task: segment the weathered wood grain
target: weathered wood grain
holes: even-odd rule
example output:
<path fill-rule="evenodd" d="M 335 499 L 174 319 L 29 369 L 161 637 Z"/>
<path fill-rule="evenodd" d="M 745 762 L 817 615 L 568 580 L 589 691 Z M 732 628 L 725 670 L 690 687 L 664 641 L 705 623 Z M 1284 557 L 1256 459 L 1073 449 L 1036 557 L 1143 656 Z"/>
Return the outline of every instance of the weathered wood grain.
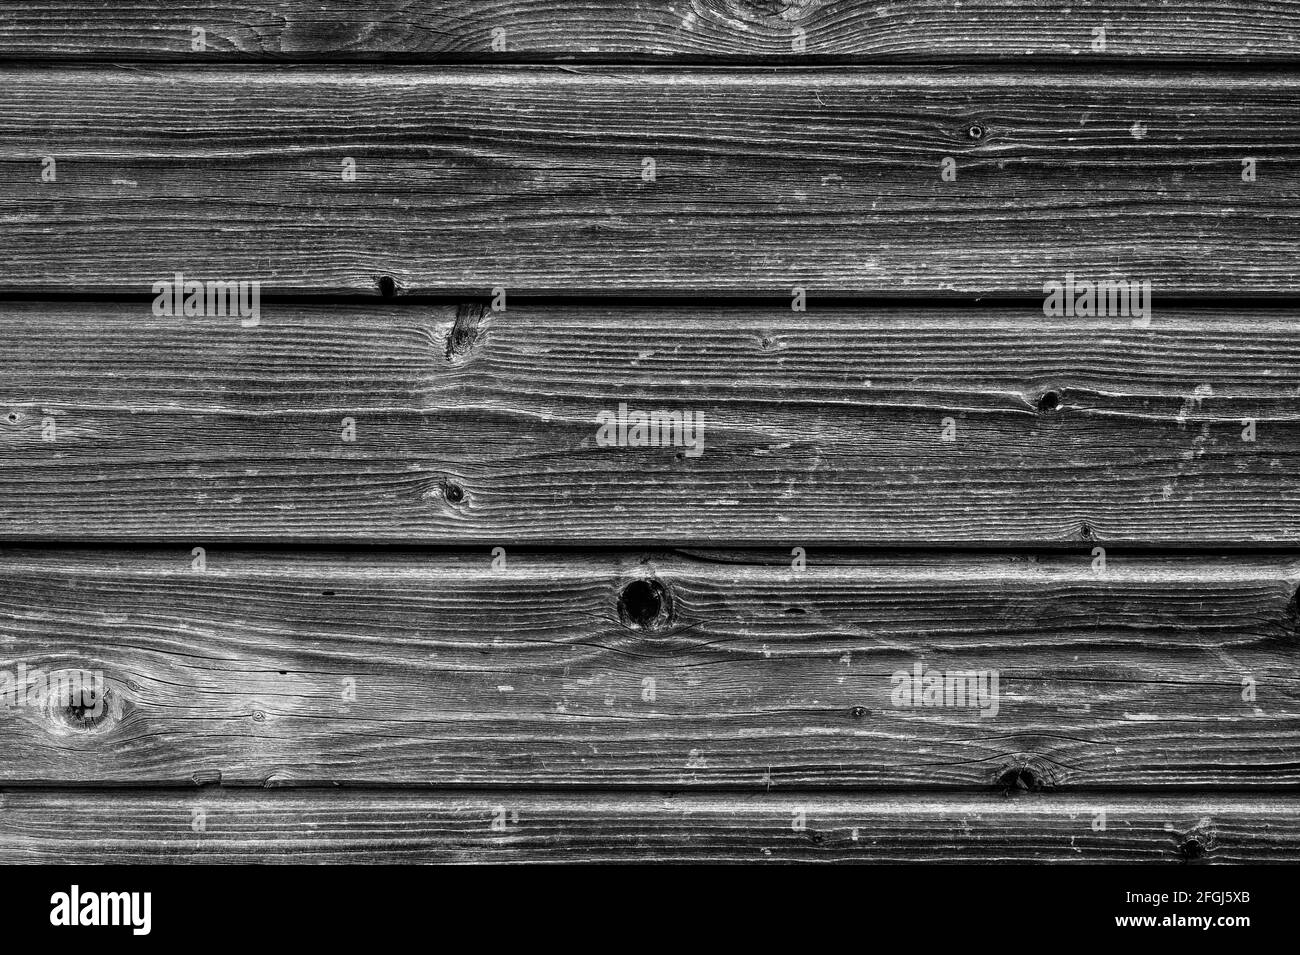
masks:
<path fill-rule="evenodd" d="M 111 2 L 107 0 L 6 0 L 0 20 L 0 55 L 29 57 L 192 58 L 290 59 L 322 57 L 367 59 L 383 57 L 496 60 L 518 58 L 824 59 L 862 62 L 1060 57 L 1100 60 L 1158 57 L 1203 62 L 1294 62 L 1300 45 L 1300 6 L 1291 1 L 1236 3 L 1219 0 L 1175 0 L 1154 5 L 1136 0 L 1082 0 L 1067 5 L 1039 0 L 922 0 L 888 5 L 868 0 L 468 0 L 452 3 L 381 0 L 360 4 L 346 0 L 186 0 Z M 201 48 L 195 49 L 195 28 L 204 29 Z"/>
<path fill-rule="evenodd" d="M 754 552 L 547 554 L 508 549 L 498 570 L 490 553 L 206 553 L 206 570 L 195 572 L 190 552 L 32 550 L 0 552 L 0 646 L 4 672 L 102 673 L 107 702 L 98 714 L 30 701 L 5 710 L 0 784 L 122 784 L 740 787 L 778 791 L 823 786 L 1008 789 L 1294 787 L 1300 780 L 1300 688 L 1294 596 L 1300 573 L 1297 559 L 1113 558 L 1099 575 L 1086 554 L 1025 560 L 985 556 L 821 557 L 814 551 L 801 572 L 781 553 L 760 562 Z M 998 671 L 998 707 L 909 706 L 897 697 L 894 673 L 922 671 Z M 663 595 L 638 619 L 622 594 L 637 580 L 655 580 Z"/>
<path fill-rule="evenodd" d="M 192 792 L 10 792 L 0 793 L 0 864 L 61 863 L 86 857 L 88 845 L 104 863 L 617 862 L 753 862 L 999 863 L 1032 862 L 1197 864 L 1300 861 L 1300 804 L 1292 797 L 1130 796 L 1063 797 L 800 795 L 541 794 L 514 792 L 423 793 L 202 791 Z"/>
<path fill-rule="evenodd" d="M 264 307 L 260 326 L 244 329 L 236 318 L 155 318 L 143 300 L 133 304 L 3 304 L 0 311 L 0 538 L 9 540 L 298 541 L 425 543 L 876 545 L 1272 545 L 1300 541 L 1300 322 L 1292 311 L 1156 311 L 1150 328 L 1132 328 L 1125 320 L 1047 319 L 1033 309 L 869 310 L 513 307 L 502 313 L 438 306 Z M 703 448 L 601 446 L 597 415 L 620 407 L 704 415 Z"/>
<path fill-rule="evenodd" d="M 153 283 L 182 270 L 192 278 L 261 281 L 268 292 L 372 292 L 385 275 L 406 291 L 483 295 L 496 286 L 514 293 L 790 296 L 794 286 L 818 295 L 1042 295 L 1044 281 L 1066 275 L 1151 280 L 1158 297 L 1292 294 L 1300 213 L 1300 77 L 1286 72 L 998 72 L 978 69 L 680 70 L 597 68 L 199 68 L 156 66 L 4 70 L 0 106 L 0 291 L 104 291 L 147 294 Z M 1243 158 L 1256 159 L 1258 181 L 1242 182 Z M 42 181 L 43 156 L 57 161 L 57 181 Z M 956 161 L 957 181 L 940 179 L 945 157 Z M 356 181 L 343 181 L 344 159 L 356 162 Z"/>

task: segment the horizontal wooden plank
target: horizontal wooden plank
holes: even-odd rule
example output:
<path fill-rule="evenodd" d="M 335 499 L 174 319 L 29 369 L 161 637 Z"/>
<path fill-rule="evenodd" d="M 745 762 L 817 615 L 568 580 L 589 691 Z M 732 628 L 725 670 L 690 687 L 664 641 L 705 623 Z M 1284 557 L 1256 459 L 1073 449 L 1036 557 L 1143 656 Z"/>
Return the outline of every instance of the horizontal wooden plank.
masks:
<path fill-rule="evenodd" d="M 435 293 L 630 294 L 788 296 L 799 286 L 813 295 L 1042 295 L 1044 282 L 1066 276 L 1150 280 L 1158 297 L 1292 294 L 1300 212 L 1300 76 L 1281 72 L 998 72 L 978 69 L 684 70 L 597 68 L 215 68 L 107 67 L 0 71 L 0 169 L 7 186 L 0 198 L 0 291 L 106 291 L 143 294 L 178 271 L 196 279 L 259 281 L 266 292 L 376 292 L 384 276 L 402 290 Z M 1245 158 L 1256 160 L 1256 182 L 1242 182 Z M 943 181 L 944 159 L 954 162 L 956 181 Z"/>
<path fill-rule="evenodd" d="M 94 847 L 95 860 L 106 863 L 617 862 L 926 862 L 1243 863 L 1300 861 L 1300 803 L 1293 797 L 1243 798 L 1134 796 L 1058 797 L 887 797 L 871 795 L 720 795 L 468 793 L 195 791 L 85 793 L 10 790 L 0 795 L 0 864 L 62 864 Z"/>
<path fill-rule="evenodd" d="M 830 557 L 811 553 L 802 572 L 782 553 L 758 563 L 753 552 L 559 554 L 247 553 L 207 550 L 204 570 L 196 572 L 190 550 L 164 552 L 7 550 L 0 554 L 0 644 L 9 685 L 52 686 L 45 674 L 87 674 L 92 692 L 75 699 L 8 695 L 0 773 L 3 784 L 138 784 L 717 787 L 781 790 L 830 786 L 1003 790 L 1190 787 L 1294 787 L 1300 780 L 1300 692 L 1295 607 L 1300 559 L 1118 558 L 1099 575 L 1086 554 L 1034 559 L 981 556 Z M 920 674 L 984 674 L 965 699 L 899 695 Z"/>
<path fill-rule="evenodd" d="M 1211 0 L 1167 0 L 1156 7 L 1136 0 L 1081 0 L 1067 6 L 1042 0 L 921 0 L 886 6 L 872 0 L 802 0 L 793 4 L 758 0 L 522 0 L 463 0 L 455 4 L 377 0 L 361 5 L 343 0 L 131 0 L 122 3 L 105 0 L 10 0 L 0 25 L 0 55 L 25 57 L 200 58 L 472 58 L 624 58 L 719 59 L 752 58 L 881 61 L 1040 57 L 1099 59 L 1156 57 L 1203 62 L 1287 62 L 1297 59 L 1300 7 L 1293 0 L 1240 4 Z"/>
<path fill-rule="evenodd" d="M 244 328 L 237 318 L 156 318 L 145 303 L 3 304 L 0 320 L 0 537 L 10 540 L 297 541 L 424 543 L 875 545 L 1265 545 L 1300 541 L 1300 323 L 1293 311 L 1160 311 L 1147 329 L 1110 319 L 1047 319 L 1033 309 L 829 310 L 514 307 L 498 314 L 474 307 L 264 307 L 259 326 Z M 617 429 L 601 430 L 601 413 L 617 417 L 621 404 L 632 412 L 672 411 L 704 428 L 656 430 L 660 446 L 619 446 Z"/>

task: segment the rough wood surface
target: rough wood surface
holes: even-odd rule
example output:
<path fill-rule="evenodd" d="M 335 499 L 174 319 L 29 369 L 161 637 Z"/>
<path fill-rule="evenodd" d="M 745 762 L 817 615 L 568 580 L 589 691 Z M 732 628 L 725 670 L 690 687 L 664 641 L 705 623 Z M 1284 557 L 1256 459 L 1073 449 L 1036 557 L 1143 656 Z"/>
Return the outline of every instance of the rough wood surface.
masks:
<path fill-rule="evenodd" d="M 0 697 L 0 862 L 937 861 L 1300 862 L 1300 549 L 1300 512 L 1300 326 L 1293 308 L 1300 200 L 1300 2 L 963 0 L 463 0 L 265 0 L 0 0 Z M 1152 318 L 1045 318 L 1035 301 L 1064 276 L 1152 283 Z M 153 286 L 174 277 L 261 283 L 260 320 L 155 315 Z M 597 417 L 621 409 L 700 416 L 702 445 L 607 447 Z M 106 691 L 69 700 L 39 693 L 76 677 Z"/>
<path fill-rule="evenodd" d="M 0 310 L 0 537 L 10 540 L 296 541 L 459 543 L 889 544 L 1268 545 L 1300 540 L 1300 322 L 1292 311 L 1156 311 L 1150 328 L 1132 328 L 1125 320 L 1046 319 L 1035 309 L 837 310 L 516 307 L 495 314 L 476 307 L 266 307 L 255 329 L 230 318 L 154 318 L 143 300 L 134 304 L 4 304 Z M 620 406 L 704 415 L 703 448 L 600 446 L 597 415 Z"/>
<path fill-rule="evenodd" d="M 0 863 L 54 863 L 84 858 L 90 845 L 105 863 L 612 862 L 774 862 L 981 863 L 1043 862 L 1196 864 L 1300 861 L 1300 807 L 1294 798 L 1259 798 L 1127 796 L 1065 797 L 794 795 L 537 794 L 510 792 L 447 794 L 348 792 L 249 792 L 202 790 L 195 792 L 6 792 L 0 795 Z"/>
<path fill-rule="evenodd" d="M 214 57 L 248 59 L 401 57 L 494 60 L 517 58 L 827 59 L 840 61 L 963 60 L 1022 58 L 1085 58 L 1100 61 L 1152 57 L 1195 61 L 1294 62 L 1300 49 L 1300 6 L 1293 1 L 1236 3 L 1219 0 L 1170 0 L 1157 4 L 1135 0 L 1080 0 L 1068 4 L 1038 0 L 921 0 L 890 4 L 869 0 L 465 0 L 456 3 L 377 0 L 361 4 L 348 0 L 128 0 L 43 0 L 6 0 L 0 20 L 0 55 L 25 57 L 192 58 Z M 202 50 L 195 50 L 194 28 L 204 29 Z"/>
<path fill-rule="evenodd" d="M 1294 289 L 1300 132 L 1300 77 L 1286 72 L 1002 72 L 976 69 L 684 70 L 593 68 L 142 68 L 5 69 L 0 107 L 0 291 L 106 291 L 141 294 L 179 270 L 196 279 L 261 280 L 265 291 L 375 292 L 381 275 L 408 291 L 482 295 L 499 286 L 515 293 L 790 295 L 794 286 L 818 295 L 1042 295 L 1044 281 L 1065 276 L 1151 280 L 1159 297 L 1290 294 Z M 1257 182 L 1242 182 L 1243 158 L 1257 160 Z M 56 160 L 57 180 L 42 181 L 43 156 Z M 945 157 L 955 160 L 956 182 L 940 178 Z M 343 160 L 356 162 L 356 181 L 343 181 Z"/>
<path fill-rule="evenodd" d="M 99 715 L 30 703 L 6 711 L 0 784 L 139 784 L 718 787 L 783 790 L 820 786 L 1012 788 L 1294 787 L 1300 780 L 1300 682 L 1295 675 L 1297 559 L 1113 558 L 1099 575 L 1086 554 L 1025 560 L 984 556 L 835 558 L 812 553 L 801 572 L 781 553 L 760 564 L 754 552 L 545 554 L 508 550 L 498 571 L 490 554 L 206 553 L 206 570 L 195 572 L 188 549 L 163 552 L 8 550 L 0 555 L 0 640 L 5 671 L 102 672 L 107 702 Z M 896 672 L 998 671 L 998 707 L 907 706 L 895 696 Z M 640 620 L 621 594 L 638 580 L 654 580 L 665 592 Z"/>

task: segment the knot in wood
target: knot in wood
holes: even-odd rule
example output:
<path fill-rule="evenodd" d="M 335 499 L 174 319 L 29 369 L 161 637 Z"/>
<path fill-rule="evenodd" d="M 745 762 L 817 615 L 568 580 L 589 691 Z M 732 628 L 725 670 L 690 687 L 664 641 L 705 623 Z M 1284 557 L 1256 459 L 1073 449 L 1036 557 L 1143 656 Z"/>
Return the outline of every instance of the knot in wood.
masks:
<path fill-rule="evenodd" d="M 670 622 L 673 610 L 671 592 L 659 581 L 651 577 L 631 582 L 624 587 L 619 597 L 618 606 L 620 618 L 625 625 L 634 630 L 645 631 L 661 630 Z"/>

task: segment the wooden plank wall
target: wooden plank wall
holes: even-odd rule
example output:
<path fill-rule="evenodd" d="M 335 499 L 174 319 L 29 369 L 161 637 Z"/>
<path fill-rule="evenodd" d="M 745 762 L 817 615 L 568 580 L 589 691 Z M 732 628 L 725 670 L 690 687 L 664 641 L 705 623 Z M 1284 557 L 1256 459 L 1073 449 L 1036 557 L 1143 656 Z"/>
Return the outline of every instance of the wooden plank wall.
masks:
<path fill-rule="evenodd" d="M 480 0 L 409 2 L 0 0 L 0 862 L 99 861 L 655 861 L 1300 862 L 1300 333 L 1294 291 L 1300 222 L 1300 2 L 940 0 L 888 5 L 862 0 Z M 1045 308 L 1050 282 L 1135 282 L 1133 309 Z M 666 444 L 601 430 L 622 409 L 698 424 Z M 249 283 L 243 311 L 185 308 L 185 282 Z M 968 681 L 971 697 L 922 692 L 935 673 Z M 84 680 L 93 689 L 72 699 L 18 690 Z"/>

